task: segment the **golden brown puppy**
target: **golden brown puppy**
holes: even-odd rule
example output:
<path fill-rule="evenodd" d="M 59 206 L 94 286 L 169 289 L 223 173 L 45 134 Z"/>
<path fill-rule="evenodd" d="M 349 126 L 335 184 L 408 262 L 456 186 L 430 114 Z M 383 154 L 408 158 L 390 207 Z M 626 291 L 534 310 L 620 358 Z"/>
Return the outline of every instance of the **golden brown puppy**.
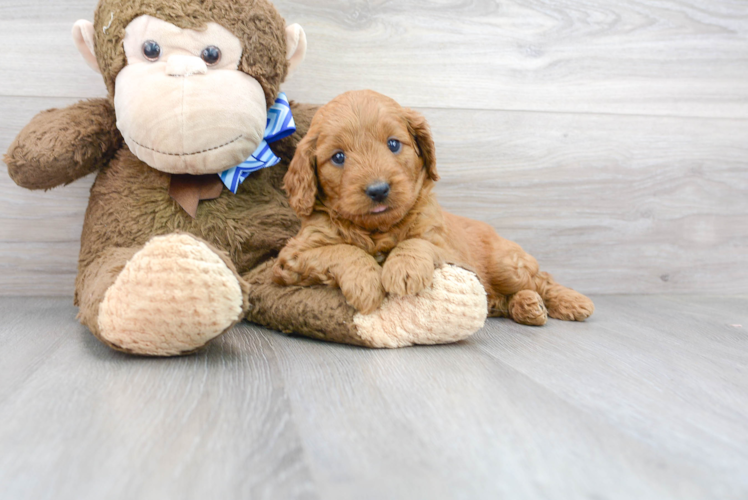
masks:
<path fill-rule="evenodd" d="M 412 110 L 401 107 L 394 100 L 372 91 L 355 91 L 341 95 L 319 110 L 314 117 L 308 133 L 299 145 L 284 180 L 291 206 L 302 220 L 301 230 L 280 253 L 274 268 L 274 279 L 280 284 L 339 286 L 349 303 L 366 315 L 379 306 L 387 293 L 400 295 L 415 294 L 430 286 L 435 268 L 447 263 L 461 265 L 475 271 L 487 291 L 489 315 L 509 317 L 521 324 L 544 325 L 548 315 L 557 319 L 582 321 L 595 310 L 592 301 L 583 295 L 556 283 L 548 273 L 540 272 L 536 260 L 515 243 L 501 238 L 488 224 L 453 215 L 441 210 L 431 189 L 438 178 L 433 140 L 424 117 Z"/>

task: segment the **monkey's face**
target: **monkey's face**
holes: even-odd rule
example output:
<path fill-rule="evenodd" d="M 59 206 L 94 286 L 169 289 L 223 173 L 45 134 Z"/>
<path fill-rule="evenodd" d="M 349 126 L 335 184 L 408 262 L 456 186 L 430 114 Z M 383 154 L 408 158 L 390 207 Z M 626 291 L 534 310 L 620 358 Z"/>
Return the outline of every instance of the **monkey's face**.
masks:
<path fill-rule="evenodd" d="M 266 124 L 267 110 L 264 92 L 257 80 L 238 69 L 242 53 L 242 43 L 235 35 L 216 23 L 208 23 L 204 31 L 182 29 L 168 22 L 146 15 L 135 18 L 125 29 L 124 48 L 128 64 L 116 76 L 114 101 L 118 127 L 131 151 L 141 160 L 155 169 L 170 173 L 204 174 L 217 173 L 237 165 L 249 157 L 262 141 Z"/>

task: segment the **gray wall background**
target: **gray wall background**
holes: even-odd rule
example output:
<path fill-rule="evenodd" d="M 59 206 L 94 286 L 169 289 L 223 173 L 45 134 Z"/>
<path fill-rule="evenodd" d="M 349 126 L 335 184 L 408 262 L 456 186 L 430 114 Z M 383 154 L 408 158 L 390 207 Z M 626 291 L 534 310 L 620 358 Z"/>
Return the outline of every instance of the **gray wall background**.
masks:
<path fill-rule="evenodd" d="M 445 209 L 489 222 L 504 236 L 518 242 L 562 282 L 587 293 L 748 293 L 748 2 L 737 0 L 574 0 L 302 1 L 277 0 L 276 5 L 289 23 L 300 22 L 308 34 L 309 52 L 303 67 L 284 85 L 290 99 L 321 104 L 349 89 L 373 88 L 425 113 L 433 127 L 442 178 L 437 190 Z M 100 77 L 87 68 L 72 44 L 70 29 L 78 18 L 92 19 L 96 0 L 0 0 L 0 151 L 4 152 L 17 132 L 39 111 L 106 94 Z M 0 295 L 67 295 L 72 294 L 82 221 L 93 176 L 48 192 L 32 192 L 16 187 L 3 171 L 0 177 Z"/>

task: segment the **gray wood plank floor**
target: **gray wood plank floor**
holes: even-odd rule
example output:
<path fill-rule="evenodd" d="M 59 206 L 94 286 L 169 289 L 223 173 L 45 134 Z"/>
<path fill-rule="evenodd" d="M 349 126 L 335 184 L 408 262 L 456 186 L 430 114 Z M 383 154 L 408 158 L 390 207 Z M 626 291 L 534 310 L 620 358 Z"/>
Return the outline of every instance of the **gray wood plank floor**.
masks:
<path fill-rule="evenodd" d="M 288 337 L 244 322 L 195 356 L 176 359 L 133 358 L 107 349 L 75 321 L 75 309 L 68 298 L 1 298 L 0 312 L 0 498 L 24 499 L 151 498 L 368 498 L 372 499 L 505 498 L 686 499 L 747 498 L 748 490 L 748 297 L 598 296 L 596 315 L 584 324 L 553 321 L 543 328 L 522 327 L 505 320 L 489 320 L 485 328 L 467 341 L 456 345 L 375 351 Z"/>

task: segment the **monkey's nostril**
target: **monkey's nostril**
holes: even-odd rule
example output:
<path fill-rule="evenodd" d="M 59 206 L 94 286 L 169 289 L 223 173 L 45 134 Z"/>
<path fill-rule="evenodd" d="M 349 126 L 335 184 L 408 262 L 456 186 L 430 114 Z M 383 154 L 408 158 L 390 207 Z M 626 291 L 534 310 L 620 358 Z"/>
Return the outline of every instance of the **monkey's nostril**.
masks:
<path fill-rule="evenodd" d="M 366 192 L 367 196 L 371 198 L 374 202 L 381 202 L 385 200 L 388 196 L 390 191 L 390 185 L 385 182 L 378 182 L 367 187 Z"/>

